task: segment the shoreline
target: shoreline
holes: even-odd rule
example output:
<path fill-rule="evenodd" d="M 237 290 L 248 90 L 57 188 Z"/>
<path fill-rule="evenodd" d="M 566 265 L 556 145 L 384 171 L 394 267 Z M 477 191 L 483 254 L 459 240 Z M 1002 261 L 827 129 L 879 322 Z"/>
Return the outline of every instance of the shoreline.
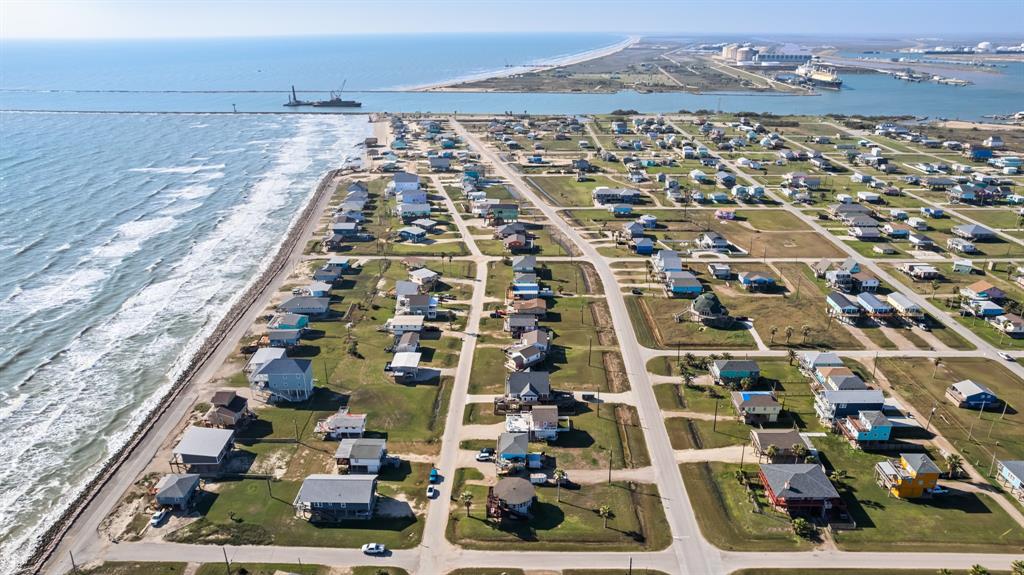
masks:
<path fill-rule="evenodd" d="M 169 424 L 172 429 L 180 424 L 182 415 L 179 411 L 195 400 L 186 392 L 213 374 L 219 366 L 218 356 L 229 354 L 234 348 L 236 339 L 251 325 L 250 314 L 262 312 L 277 282 L 291 274 L 296 260 L 300 261 L 311 225 L 315 227 L 333 191 L 332 186 L 340 175 L 348 171 L 344 168 L 335 168 L 324 173 L 283 235 L 273 255 L 253 276 L 211 331 L 185 361 L 185 367 L 124 442 L 113 451 L 95 474 L 76 491 L 75 497 L 45 531 L 35 538 L 33 551 L 17 568 L 17 573 L 39 573 L 49 562 L 85 513 L 130 461 L 139 455 L 143 444 L 154 441 L 157 449 L 168 439 L 168 435 L 154 433 L 157 426 Z M 115 503 L 123 494 L 120 489 L 115 491 Z M 127 478 L 130 483 L 134 482 L 136 474 L 132 473 Z M 101 521 L 107 515 L 104 511 L 97 519 Z M 148 464 L 151 454 L 143 462 Z"/>
<path fill-rule="evenodd" d="M 395 91 L 403 92 L 419 92 L 440 91 L 445 88 L 469 82 L 505 77 L 547 69 L 572 65 L 617 53 L 638 43 L 642 37 L 637 35 L 631 35 L 624 40 L 611 45 L 573 54 L 551 58 L 538 63 L 484 72 L 469 75 L 444 81 L 400 88 Z"/>

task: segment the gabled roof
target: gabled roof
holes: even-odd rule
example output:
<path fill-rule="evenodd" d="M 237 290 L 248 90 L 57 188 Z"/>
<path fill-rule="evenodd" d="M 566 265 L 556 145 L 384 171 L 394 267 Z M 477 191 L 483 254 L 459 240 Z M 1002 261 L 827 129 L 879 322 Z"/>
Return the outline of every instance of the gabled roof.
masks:
<path fill-rule="evenodd" d="M 339 459 L 382 459 L 386 453 L 386 440 L 381 438 L 347 438 L 341 440 L 334 456 Z"/>
<path fill-rule="evenodd" d="M 988 388 L 969 379 L 967 379 L 956 383 L 950 386 L 958 391 L 962 396 L 967 397 L 982 393 L 987 393 L 995 396 L 995 394 Z"/>
<path fill-rule="evenodd" d="M 918 474 L 923 473 L 940 473 L 938 466 L 931 460 L 929 456 L 923 453 L 901 453 L 900 456 L 906 463 L 909 469 Z"/>
<path fill-rule="evenodd" d="M 262 366 L 257 373 L 260 375 L 289 375 L 309 372 L 311 368 L 311 361 L 304 359 L 284 358 L 273 359 Z"/>
<path fill-rule="evenodd" d="M 521 395 L 529 390 L 539 395 L 549 395 L 551 390 L 550 383 L 550 374 L 545 371 L 529 371 L 527 372 L 518 372 L 510 374 L 506 381 L 506 388 L 508 393 L 512 395 Z"/>
<path fill-rule="evenodd" d="M 368 504 L 372 501 L 375 494 L 376 475 L 350 475 L 314 474 L 309 476 L 304 480 L 296 497 L 296 502 L 311 503 L 335 503 Z"/>
<path fill-rule="evenodd" d="M 750 360 L 740 360 L 732 359 L 730 360 L 718 360 L 714 361 L 715 368 L 719 371 L 736 371 L 759 372 L 759 367 L 756 361 Z"/>
<path fill-rule="evenodd" d="M 794 499 L 838 499 L 839 495 L 819 464 L 761 464 L 760 469 L 770 488 L 776 497 Z"/>

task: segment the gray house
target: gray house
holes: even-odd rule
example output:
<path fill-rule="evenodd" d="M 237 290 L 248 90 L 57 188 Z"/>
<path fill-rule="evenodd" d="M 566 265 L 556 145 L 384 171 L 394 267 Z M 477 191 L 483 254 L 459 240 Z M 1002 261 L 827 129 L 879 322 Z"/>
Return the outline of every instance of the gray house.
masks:
<path fill-rule="evenodd" d="M 261 367 L 250 379 L 252 390 L 269 395 L 267 401 L 287 401 L 291 402 L 307 400 L 313 393 L 312 361 L 303 359 L 281 358 L 271 360 Z"/>
<path fill-rule="evenodd" d="M 172 470 L 203 474 L 217 474 L 221 472 L 224 464 L 233 445 L 234 431 L 229 429 L 211 428 L 192 426 L 186 430 L 177 446 L 173 449 L 170 463 Z"/>
<path fill-rule="evenodd" d="M 346 469 L 349 474 L 374 474 L 378 473 L 387 456 L 386 440 L 381 438 L 364 438 L 350 438 L 342 439 L 335 453 L 335 458 L 339 468 Z"/>
<path fill-rule="evenodd" d="M 506 379 L 505 398 L 517 400 L 524 404 L 534 404 L 550 400 L 551 395 L 550 376 L 547 371 L 525 371 L 510 374 Z"/>
<path fill-rule="evenodd" d="M 326 297 L 300 296 L 294 296 L 277 306 L 280 311 L 306 315 L 321 315 L 327 313 L 329 307 L 330 299 Z"/>
<path fill-rule="evenodd" d="M 328 523 L 354 519 L 363 520 L 372 518 L 376 501 L 376 475 L 348 475 L 314 474 L 306 478 L 294 500 L 293 505 L 296 511 L 296 515 L 311 522 L 323 522 Z"/>
<path fill-rule="evenodd" d="M 169 507 L 181 510 L 187 510 L 191 507 L 192 501 L 199 488 L 200 478 L 199 474 L 167 474 L 161 478 L 155 487 L 156 491 L 155 498 L 158 505 L 164 507 Z"/>

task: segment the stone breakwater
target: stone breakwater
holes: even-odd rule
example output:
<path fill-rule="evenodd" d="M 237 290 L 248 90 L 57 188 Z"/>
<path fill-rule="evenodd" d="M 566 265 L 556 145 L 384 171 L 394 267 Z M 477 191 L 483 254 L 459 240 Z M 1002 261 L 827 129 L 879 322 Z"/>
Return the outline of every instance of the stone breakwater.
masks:
<path fill-rule="evenodd" d="M 318 208 L 326 194 L 330 194 L 335 180 L 343 171 L 339 169 L 327 172 L 320 181 L 299 216 L 292 224 L 272 260 L 229 309 L 213 331 L 195 351 L 180 374 L 143 422 L 120 448 L 110 456 L 98 472 L 82 489 L 79 495 L 38 539 L 35 550 L 18 570 L 19 574 L 39 573 L 73 523 L 102 490 L 147 435 L 155 423 L 163 417 L 190 382 L 216 351 L 237 323 L 260 298 L 277 276 L 284 271 L 294 250 L 301 249 L 305 229 L 312 218 L 319 217 Z"/>

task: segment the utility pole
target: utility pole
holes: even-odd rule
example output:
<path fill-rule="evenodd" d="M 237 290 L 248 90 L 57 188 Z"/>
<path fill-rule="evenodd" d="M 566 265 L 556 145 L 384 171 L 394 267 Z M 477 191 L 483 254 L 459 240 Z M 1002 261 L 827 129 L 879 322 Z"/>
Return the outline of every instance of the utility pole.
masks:
<path fill-rule="evenodd" d="M 72 552 L 69 549 L 69 554 L 71 562 L 73 567 L 73 571 L 76 573 L 80 572 L 75 561 L 75 559 Z"/>
<path fill-rule="evenodd" d="M 230 563 L 227 556 L 225 547 L 222 547 L 222 552 L 223 552 L 227 575 L 231 575 L 231 572 Z"/>
<path fill-rule="evenodd" d="M 742 473 L 743 469 L 744 462 L 745 456 L 745 449 L 746 443 L 744 442 L 741 446 L 741 455 L 740 470 Z"/>
<path fill-rule="evenodd" d="M 937 407 L 937 405 L 933 406 L 928 417 L 926 427 L 926 434 L 930 429 L 930 423 L 933 416 L 936 411 Z"/>
<path fill-rule="evenodd" d="M 992 457 L 988 474 L 990 476 L 992 476 L 994 469 L 994 465 L 996 457 L 996 450 L 1001 443 L 997 441 L 992 451 Z"/>
<path fill-rule="evenodd" d="M 713 423 L 713 431 L 716 431 L 717 427 L 717 421 L 718 405 L 719 403 L 716 399 L 715 403 L 715 407 Z"/>
<path fill-rule="evenodd" d="M 612 452 L 610 448 L 608 451 L 608 476 L 607 483 L 611 485 L 612 479 Z"/>
<path fill-rule="evenodd" d="M 592 342 L 593 338 L 592 335 L 589 339 L 588 348 L 588 366 L 592 365 L 591 361 L 592 355 Z"/>

